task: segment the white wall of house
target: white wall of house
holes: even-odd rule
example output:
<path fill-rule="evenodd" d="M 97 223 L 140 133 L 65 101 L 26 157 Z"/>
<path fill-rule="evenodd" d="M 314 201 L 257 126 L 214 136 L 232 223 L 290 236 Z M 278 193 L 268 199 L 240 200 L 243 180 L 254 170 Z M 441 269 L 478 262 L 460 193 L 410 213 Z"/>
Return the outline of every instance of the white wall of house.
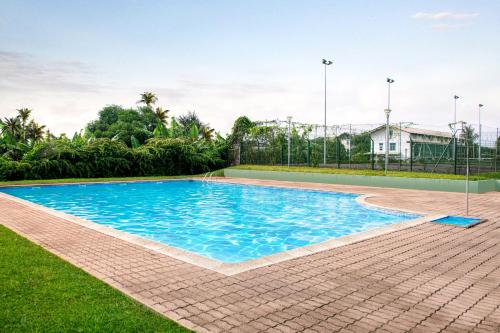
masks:
<path fill-rule="evenodd" d="M 400 131 L 396 129 L 390 129 L 389 146 L 389 151 L 390 155 L 395 155 L 399 158 L 400 150 L 400 141 L 401 143 L 401 155 L 403 159 L 408 159 L 410 152 L 410 134 L 406 132 L 402 131 L 401 134 L 401 141 L 400 138 Z M 385 155 L 386 148 L 385 135 L 385 128 L 382 128 L 370 134 L 374 144 L 374 155 Z"/>

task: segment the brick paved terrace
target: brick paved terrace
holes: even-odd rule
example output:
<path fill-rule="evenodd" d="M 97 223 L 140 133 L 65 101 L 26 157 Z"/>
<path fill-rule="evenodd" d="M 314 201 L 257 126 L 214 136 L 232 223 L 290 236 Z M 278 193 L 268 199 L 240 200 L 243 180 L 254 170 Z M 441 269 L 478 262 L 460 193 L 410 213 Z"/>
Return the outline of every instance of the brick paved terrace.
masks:
<path fill-rule="evenodd" d="M 0 223 L 120 290 L 157 311 L 187 327 L 199 332 L 473 332 L 500 332 L 500 192 L 471 195 L 471 215 L 487 218 L 487 222 L 468 229 L 430 223 L 426 223 L 355 243 L 229 276 L 188 263 L 82 226 L 12 200 L 5 196 L 0 196 Z M 461 214 L 464 206 L 463 194 L 301 183 L 233 179 L 219 181 L 298 187 L 369 194 L 374 194 L 367 200 L 373 204 L 428 213 Z"/>

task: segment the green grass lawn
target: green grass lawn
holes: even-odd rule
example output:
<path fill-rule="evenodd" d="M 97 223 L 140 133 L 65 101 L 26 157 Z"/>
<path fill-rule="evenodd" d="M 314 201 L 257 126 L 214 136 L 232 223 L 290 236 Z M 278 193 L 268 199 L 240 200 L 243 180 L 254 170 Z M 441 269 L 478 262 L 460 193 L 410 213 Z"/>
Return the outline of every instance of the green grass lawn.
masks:
<path fill-rule="evenodd" d="M 324 173 L 331 174 L 363 175 L 364 176 L 385 176 L 384 171 L 378 170 L 367 170 L 345 169 L 326 168 L 308 167 L 297 167 L 275 166 L 253 165 L 238 165 L 240 166 L 230 167 L 236 169 L 250 170 L 273 171 L 296 172 Z M 465 179 L 465 177 L 461 175 L 420 172 L 393 171 L 389 171 L 387 176 L 394 177 L 421 178 L 448 179 L 459 179 L 457 180 Z M 480 176 L 471 176 L 469 180 L 474 180 L 489 179 L 493 178 L 500 179 L 500 173 L 487 173 Z"/>
<path fill-rule="evenodd" d="M 57 257 L 0 225 L 0 332 L 189 332 L 188 330 L 150 310 L 101 281 Z"/>

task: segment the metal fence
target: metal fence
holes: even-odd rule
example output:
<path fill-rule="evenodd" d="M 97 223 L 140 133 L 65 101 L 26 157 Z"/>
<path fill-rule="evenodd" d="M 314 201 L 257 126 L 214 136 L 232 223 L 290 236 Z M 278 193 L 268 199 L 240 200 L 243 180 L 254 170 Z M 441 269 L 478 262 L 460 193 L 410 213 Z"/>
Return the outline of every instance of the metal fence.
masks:
<path fill-rule="evenodd" d="M 282 165 L 384 170 L 385 162 L 385 132 L 386 128 L 384 124 L 351 124 L 327 126 L 325 139 L 325 126 L 275 120 L 259 122 L 233 151 L 235 164 Z M 405 123 L 394 123 L 389 126 L 389 170 L 416 171 L 465 174 L 466 157 L 468 149 L 470 173 L 489 172 L 496 172 L 500 166 L 499 139 L 499 132 L 497 128 L 482 125 L 480 131 L 477 125 L 466 125 L 461 135 L 448 126 L 442 126 Z M 324 154 L 326 141 L 326 157 Z"/>

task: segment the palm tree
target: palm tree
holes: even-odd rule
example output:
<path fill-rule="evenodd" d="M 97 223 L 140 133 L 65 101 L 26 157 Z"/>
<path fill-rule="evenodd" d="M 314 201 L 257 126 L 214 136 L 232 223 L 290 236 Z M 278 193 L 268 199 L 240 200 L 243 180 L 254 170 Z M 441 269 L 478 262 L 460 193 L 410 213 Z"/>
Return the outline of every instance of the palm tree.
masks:
<path fill-rule="evenodd" d="M 20 138 L 21 130 L 22 130 L 21 125 L 20 119 L 16 116 L 17 117 L 5 118 L 4 117 L 3 124 L 2 133 L 6 132 L 12 137 L 17 139 Z"/>
<path fill-rule="evenodd" d="M 213 137 L 214 132 L 215 130 L 207 126 L 205 126 L 201 128 L 200 133 L 202 138 L 208 142 L 211 142 Z"/>
<path fill-rule="evenodd" d="M 155 110 L 155 114 L 157 118 L 157 120 L 161 123 L 165 124 L 167 120 L 168 116 L 168 114 L 169 110 L 163 110 L 163 108 L 161 107 L 157 107 Z"/>
<path fill-rule="evenodd" d="M 45 133 L 45 140 L 50 141 L 56 139 L 56 136 L 51 133 L 49 129 L 47 129 Z"/>
<path fill-rule="evenodd" d="M 474 143 L 478 138 L 478 134 L 476 134 L 474 128 L 470 125 L 466 126 L 464 126 L 463 133 L 464 139 L 466 139 L 467 140 L 469 145 Z"/>
<path fill-rule="evenodd" d="M 29 117 L 30 117 L 32 110 L 27 108 L 20 108 L 22 109 L 17 109 L 18 113 L 18 116 L 21 122 L 21 135 L 24 143 L 26 140 L 28 130 L 27 126 Z"/>
<path fill-rule="evenodd" d="M 150 92 L 145 92 L 140 95 L 141 97 L 141 99 L 136 103 L 141 103 L 145 104 L 148 109 L 152 109 L 152 105 L 156 103 L 158 99 L 156 95 L 154 93 Z"/>
<path fill-rule="evenodd" d="M 32 120 L 29 124 L 28 129 L 28 136 L 32 141 L 34 143 L 42 140 L 43 139 L 46 126 L 44 125 L 40 125 L 37 123 L 33 121 Z"/>

